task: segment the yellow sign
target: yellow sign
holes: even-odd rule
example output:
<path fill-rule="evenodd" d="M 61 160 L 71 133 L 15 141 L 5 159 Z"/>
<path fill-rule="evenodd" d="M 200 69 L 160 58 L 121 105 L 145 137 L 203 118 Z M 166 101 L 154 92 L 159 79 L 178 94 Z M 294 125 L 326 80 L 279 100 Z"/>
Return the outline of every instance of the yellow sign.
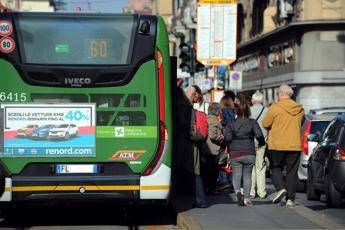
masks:
<path fill-rule="evenodd" d="M 237 37 L 237 0 L 199 0 L 197 15 L 198 16 L 197 35 L 197 60 L 203 64 L 209 66 L 226 66 L 236 61 Z"/>
<path fill-rule="evenodd" d="M 138 160 L 141 156 L 141 155 L 145 153 L 147 151 L 139 150 L 119 150 L 111 157 L 108 160 L 128 161 L 134 161 Z"/>

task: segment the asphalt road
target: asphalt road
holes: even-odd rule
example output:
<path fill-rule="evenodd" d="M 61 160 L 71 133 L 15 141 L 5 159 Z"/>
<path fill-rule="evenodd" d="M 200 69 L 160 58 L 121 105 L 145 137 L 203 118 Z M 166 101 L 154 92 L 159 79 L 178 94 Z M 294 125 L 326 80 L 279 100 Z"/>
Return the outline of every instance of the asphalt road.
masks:
<path fill-rule="evenodd" d="M 0 229 L 11 229 L 60 230 L 69 229 L 73 230 L 86 229 L 187 229 L 217 229 L 215 230 L 230 229 L 345 229 L 345 202 L 342 209 L 327 209 L 323 198 L 319 201 L 307 201 L 305 194 L 301 193 L 297 194 L 297 202 L 299 205 L 294 208 L 286 208 L 283 203 L 274 206 L 269 199 L 263 200 L 254 200 L 254 207 L 238 207 L 235 201 L 234 194 L 224 193 L 221 195 L 208 196 L 209 207 L 205 209 L 193 209 L 192 204 L 193 200 L 192 197 L 181 197 L 176 200 L 173 205 L 163 207 L 158 205 L 140 206 L 131 205 L 129 206 L 120 206 L 114 203 L 109 203 L 99 202 L 91 204 L 70 204 L 66 203 L 43 205 L 20 206 L 16 208 L 8 215 L 1 214 L 0 225 Z M 268 189 L 272 194 L 273 190 L 271 185 L 268 185 Z"/>
<path fill-rule="evenodd" d="M 93 204 L 55 204 L 40 206 L 33 205 L 16 207 L 10 214 L 2 215 L 0 228 L 21 229 L 48 229 L 52 230 L 57 229 L 129 229 L 138 229 L 138 226 L 146 226 L 140 229 L 169 229 L 177 224 L 177 214 L 172 206 L 165 206 L 167 207 L 149 205 L 147 206 L 120 206 L 115 204 L 98 202 Z"/>

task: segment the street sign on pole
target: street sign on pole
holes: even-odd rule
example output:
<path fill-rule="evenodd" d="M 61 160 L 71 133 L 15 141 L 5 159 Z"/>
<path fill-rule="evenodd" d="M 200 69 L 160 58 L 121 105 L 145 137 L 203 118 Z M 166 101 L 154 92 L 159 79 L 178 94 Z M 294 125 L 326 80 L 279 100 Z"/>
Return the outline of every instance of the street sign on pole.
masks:
<path fill-rule="evenodd" d="M 236 60 L 237 20 L 237 0 L 199 0 L 197 11 L 198 20 L 197 31 L 197 48 L 198 46 L 197 55 L 197 60 L 205 65 L 222 66 L 230 65 L 232 63 Z"/>
<path fill-rule="evenodd" d="M 242 90 L 242 86 L 243 78 L 242 71 L 230 71 L 229 78 L 229 89 L 237 91 L 238 90 Z"/>

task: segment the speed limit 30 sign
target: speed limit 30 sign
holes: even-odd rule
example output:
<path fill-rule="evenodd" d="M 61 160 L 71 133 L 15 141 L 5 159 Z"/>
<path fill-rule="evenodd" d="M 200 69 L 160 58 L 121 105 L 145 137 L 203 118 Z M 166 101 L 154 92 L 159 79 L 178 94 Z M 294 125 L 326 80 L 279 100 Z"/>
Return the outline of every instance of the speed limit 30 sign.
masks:
<path fill-rule="evenodd" d="M 14 42 L 13 38 L 9 37 L 5 37 L 1 39 L 0 40 L 0 51 L 7 54 L 7 53 L 11 53 L 15 48 L 15 40 Z"/>
<path fill-rule="evenodd" d="M 11 35 L 13 32 L 13 27 L 11 22 L 9 21 L 4 20 L 0 20 L 0 36 L 4 36 L 5 37 Z"/>

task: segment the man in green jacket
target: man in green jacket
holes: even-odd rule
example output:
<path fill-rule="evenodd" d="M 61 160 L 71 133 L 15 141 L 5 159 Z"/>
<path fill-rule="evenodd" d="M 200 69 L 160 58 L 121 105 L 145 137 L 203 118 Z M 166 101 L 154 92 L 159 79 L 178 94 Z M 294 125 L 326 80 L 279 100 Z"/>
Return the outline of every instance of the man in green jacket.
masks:
<path fill-rule="evenodd" d="M 286 85 L 281 85 L 278 91 L 278 102 L 273 104 L 269 109 L 262 123 L 263 127 L 267 129 L 269 133 L 268 136 L 268 147 L 271 161 L 272 177 L 273 183 L 277 191 L 276 195 L 273 200 L 273 203 L 279 203 L 285 195 L 287 201 L 286 206 L 295 206 L 294 202 L 296 191 L 297 174 L 301 149 L 301 140 L 300 135 L 302 122 L 304 118 L 304 111 L 302 105 L 297 103 L 293 100 L 291 98 L 294 92 L 290 86 Z M 286 166 L 286 184 L 285 182 L 282 173 L 284 166 Z"/>

